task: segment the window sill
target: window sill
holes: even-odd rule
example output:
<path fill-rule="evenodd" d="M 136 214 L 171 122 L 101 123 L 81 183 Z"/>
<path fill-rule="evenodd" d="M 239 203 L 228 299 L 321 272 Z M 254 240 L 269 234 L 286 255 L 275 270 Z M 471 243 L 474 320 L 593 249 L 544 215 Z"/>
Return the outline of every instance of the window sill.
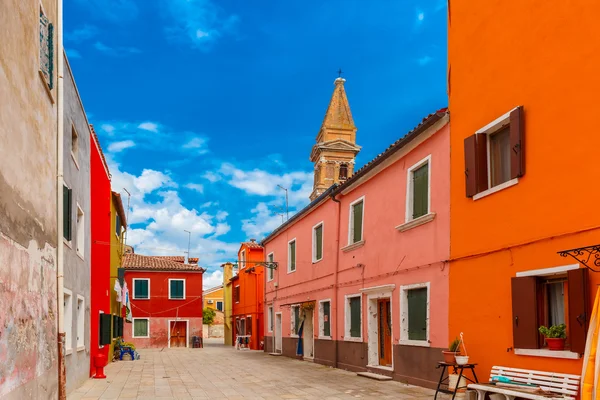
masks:
<path fill-rule="evenodd" d="M 341 250 L 344 252 L 348 252 L 361 247 L 364 246 L 365 242 L 365 240 L 362 240 L 355 243 L 347 245 L 347 246 L 342 248 Z"/>
<path fill-rule="evenodd" d="M 318 336 L 318 339 L 321 340 L 332 340 L 332 337 L 330 336 Z"/>
<path fill-rule="evenodd" d="M 399 340 L 399 345 L 411 346 L 420 347 L 431 347 L 431 345 L 429 341 L 415 340 Z"/>
<path fill-rule="evenodd" d="M 140 298 L 132 297 L 133 300 L 150 300 L 150 298 Z"/>
<path fill-rule="evenodd" d="M 72 245 L 72 241 L 70 241 L 65 238 L 63 238 L 63 243 L 68 247 L 71 249 L 73 249 Z"/>
<path fill-rule="evenodd" d="M 73 353 L 73 352 L 72 348 L 68 348 L 70 349 L 66 349 L 65 354 L 65 355 L 69 355 Z"/>
<path fill-rule="evenodd" d="M 299 338 L 299 336 L 295 334 L 290 334 L 290 337 L 293 338 Z"/>
<path fill-rule="evenodd" d="M 77 352 L 83 351 L 85 350 L 85 346 L 81 346 L 77 347 Z"/>
<path fill-rule="evenodd" d="M 169 297 L 168 300 L 185 300 L 185 298 L 173 298 Z"/>
<path fill-rule="evenodd" d="M 296 270 L 295 269 L 293 270 L 288 270 L 287 273 L 288 274 L 294 273 Z"/>
<path fill-rule="evenodd" d="M 71 150 L 71 157 L 78 171 L 80 169 L 79 164 L 74 153 Z"/>
<path fill-rule="evenodd" d="M 324 259 L 323 258 L 316 260 L 312 260 L 312 264 L 316 264 L 322 261 Z"/>
<path fill-rule="evenodd" d="M 56 102 L 52 93 L 52 88 L 51 90 L 42 71 L 40 70 L 38 70 L 39 74 L 40 77 L 45 90 L 49 98 L 53 105 Z"/>
<path fill-rule="evenodd" d="M 143 339 L 150 338 L 150 336 L 132 336 L 132 338 L 139 339 Z"/>
<path fill-rule="evenodd" d="M 395 227 L 398 231 L 403 232 L 419 226 L 429 222 L 433 221 L 436 215 L 436 213 L 429 213 L 427 214 L 412 220 L 404 223 Z"/>
<path fill-rule="evenodd" d="M 501 184 L 481 192 L 473 196 L 473 201 L 475 201 L 487 196 L 515 185 L 519 182 L 518 178 L 517 178 L 510 180 Z"/>
<path fill-rule="evenodd" d="M 543 349 L 515 349 L 514 352 L 517 355 L 527 356 L 546 357 L 550 358 L 573 359 L 581 359 L 580 354 L 568 350 L 560 351 L 555 351 Z"/>
<path fill-rule="evenodd" d="M 362 337 L 344 337 L 343 339 L 344 341 L 353 342 L 363 342 Z"/>
<path fill-rule="evenodd" d="M 84 260 L 84 255 L 82 254 L 78 251 L 76 251 L 78 257 L 82 260 Z"/>

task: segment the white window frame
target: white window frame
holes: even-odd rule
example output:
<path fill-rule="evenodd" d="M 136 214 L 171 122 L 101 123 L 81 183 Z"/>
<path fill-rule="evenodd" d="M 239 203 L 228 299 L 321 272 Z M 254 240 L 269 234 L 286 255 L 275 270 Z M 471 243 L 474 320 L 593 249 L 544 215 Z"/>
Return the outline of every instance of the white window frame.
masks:
<path fill-rule="evenodd" d="M 76 338 L 77 352 L 85 350 L 85 299 L 82 295 L 77 295 L 77 334 Z"/>
<path fill-rule="evenodd" d="M 267 328 L 267 332 L 273 332 L 274 328 L 274 321 L 273 319 L 274 315 L 274 311 L 273 306 L 268 306 L 267 311 L 268 316 L 267 317 L 267 321 L 268 325 Z"/>
<path fill-rule="evenodd" d="M 345 324 L 344 341 L 363 342 L 363 304 L 362 293 L 357 294 L 353 294 L 345 295 L 344 316 Z M 350 299 L 360 297 L 360 306 L 361 310 L 360 315 L 360 337 L 351 337 L 351 320 Z"/>
<path fill-rule="evenodd" d="M 76 239 L 75 243 L 76 251 L 77 255 L 83 260 L 85 256 L 85 214 L 79 203 L 76 203 L 77 207 L 76 208 Z M 81 214 L 81 222 L 80 224 L 79 217 Z"/>
<path fill-rule="evenodd" d="M 294 304 L 290 306 L 290 317 L 291 323 L 290 325 L 291 329 L 290 333 L 290 337 L 298 338 L 299 337 L 295 332 L 295 322 L 294 313 L 293 309 L 297 307 L 299 311 L 299 317 L 300 315 L 300 304 Z"/>
<path fill-rule="evenodd" d="M 271 268 L 268 268 L 267 275 L 267 282 L 272 281 L 274 278 L 274 270 L 271 265 Z M 267 261 L 270 262 L 274 262 L 274 252 L 272 252 L 267 255 Z"/>
<path fill-rule="evenodd" d="M 312 227 L 312 263 L 316 263 L 322 260 L 324 256 L 324 221 L 321 221 Z M 322 233 L 321 242 L 322 251 L 321 258 L 317 259 L 316 257 L 317 251 L 316 230 L 319 227 L 323 228 L 322 229 Z"/>
<path fill-rule="evenodd" d="M 240 261 L 241 267 L 240 265 L 240 270 L 245 268 L 246 266 L 246 253 L 245 249 L 240 252 Z"/>
<path fill-rule="evenodd" d="M 168 292 L 168 299 L 171 300 L 185 300 L 186 298 L 186 279 L 184 278 L 171 278 L 167 280 L 169 285 Z M 183 281 L 183 298 L 173 298 L 171 295 L 171 282 L 173 281 Z"/>
<path fill-rule="evenodd" d="M 217 311 L 225 312 L 224 311 L 224 304 L 223 300 L 217 300 L 215 306 Z M 218 304 L 221 303 L 221 310 L 219 310 Z"/>
<path fill-rule="evenodd" d="M 136 318 L 132 318 L 132 338 L 150 338 L 150 319 L 146 317 L 140 317 Z M 135 321 L 138 320 L 146 320 L 147 322 L 147 336 L 136 336 L 135 333 Z"/>
<path fill-rule="evenodd" d="M 78 154 L 79 156 L 79 135 L 75 126 L 73 122 L 71 122 L 71 156 L 77 169 L 79 169 Z M 75 153 L 73 150 L 74 146 L 73 145 L 73 134 L 75 135 L 76 139 L 76 144 Z"/>
<path fill-rule="evenodd" d="M 288 258 L 287 267 L 287 273 L 289 274 L 295 272 L 297 269 L 297 256 L 298 252 L 297 241 L 295 237 L 294 238 L 289 241 L 288 240 L 287 251 L 288 255 L 287 260 Z M 295 255 L 294 266 L 294 270 L 291 270 L 291 257 L 290 246 L 293 241 L 295 245 Z"/>
<path fill-rule="evenodd" d="M 425 217 L 431 213 L 431 154 L 430 154 L 410 167 L 407 171 L 407 184 L 406 203 L 405 222 L 407 223 L 414 220 Z M 414 190 L 413 175 L 416 170 L 422 167 L 427 164 L 428 166 L 428 190 L 427 213 L 422 216 L 417 218 L 413 218 L 414 200 Z"/>
<path fill-rule="evenodd" d="M 424 347 L 431 347 L 430 338 L 430 319 L 431 313 L 430 296 L 431 298 L 430 282 L 423 282 L 414 284 L 400 286 L 400 308 L 401 312 L 400 319 L 400 331 L 401 335 L 399 343 L 401 345 Z M 426 340 L 409 340 L 409 321 L 408 298 L 408 291 L 421 288 L 427 288 L 427 303 L 426 326 Z"/>
<path fill-rule="evenodd" d="M 329 299 L 325 299 L 319 300 L 319 307 L 318 312 L 319 324 L 318 339 L 327 340 L 332 340 L 333 325 L 331 320 L 332 308 L 331 304 L 332 304 L 330 297 Z M 329 311 L 330 335 L 325 337 L 324 332 L 324 312 L 323 303 L 329 302 L 330 306 Z"/>
<path fill-rule="evenodd" d="M 150 278 L 134 278 L 132 279 L 132 283 L 133 289 L 132 287 L 133 295 L 132 299 L 139 300 L 149 300 L 151 296 L 150 285 Z M 135 288 L 135 282 L 138 281 L 142 281 L 140 280 L 144 280 L 148 281 L 148 297 L 146 298 L 142 298 L 136 297 Z"/>
<path fill-rule="evenodd" d="M 73 350 L 73 294 L 71 290 L 64 288 L 63 302 L 64 316 L 65 347 L 66 355 L 72 354 Z M 68 301 L 64 298 L 68 295 Z"/>
<path fill-rule="evenodd" d="M 238 296 L 235 302 L 236 304 L 240 303 L 241 292 L 241 288 L 238 295 Z M 241 285 L 238 285 L 234 286 L 234 291 L 237 292 L 237 288 L 241 287 L 239 286 Z"/>
<path fill-rule="evenodd" d="M 363 195 L 350 203 L 349 208 L 348 234 L 348 246 L 350 246 L 362 243 L 365 239 L 364 236 L 364 228 L 365 206 L 365 196 Z M 353 206 L 362 201 L 363 205 L 363 209 L 361 221 L 361 240 L 356 242 L 352 242 L 353 234 Z"/>

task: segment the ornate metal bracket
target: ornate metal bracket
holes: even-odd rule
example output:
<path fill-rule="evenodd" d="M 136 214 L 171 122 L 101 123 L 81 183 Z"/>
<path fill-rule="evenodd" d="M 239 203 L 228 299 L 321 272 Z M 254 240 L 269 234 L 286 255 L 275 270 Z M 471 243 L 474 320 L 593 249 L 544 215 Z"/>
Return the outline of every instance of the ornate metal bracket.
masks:
<path fill-rule="evenodd" d="M 561 251 L 557 252 L 561 257 L 565 257 L 569 256 L 573 258 L 593 272 L 600 272 L 600 245 L 594 245 L 585 247 Z"/>
<path fill-rule="evenodd" d="M 260 261 L 245 261 L 246 264 L 253 264 L 257 266 L 262 266 L 266 268 L 273 269 L 275 269 L 274 270 L 278 268 L 278 262 Z M 244 263 L 241 259 L 236 262 L 232 263 L 234 265 L 238 267 L 239 267 Z"/>

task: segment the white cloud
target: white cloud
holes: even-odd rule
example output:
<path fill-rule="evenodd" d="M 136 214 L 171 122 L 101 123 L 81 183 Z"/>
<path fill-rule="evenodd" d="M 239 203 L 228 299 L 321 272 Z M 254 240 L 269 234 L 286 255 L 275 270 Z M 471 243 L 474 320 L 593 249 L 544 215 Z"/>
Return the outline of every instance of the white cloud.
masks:
<path fill-rule="evenodd" d="M 222 284 L 223 284 L 223 274 L 222 272 L 219 268 L 218 270 L 210 271 L 206 271 L 203 276 L 203 289 L 205 290 L 216 287 Z"/>
<path fill-rule="evenodd" d="M 225 234 L 229 232 L 231 228 L 228 223 L 218 223 L 216 226 L 214 235 L 212 236 L 215 237 L 220 236 Z"/>
<path fill-rule="evenodd" d="M 417 19 L 417 23 L 421 23 L 423 22 L 425 17 L 425 13 L 423 11 L 419 10 L 417 10 L 416 19 Z"/>
<path fill-rule="evenodd" d="M 138 125 L 138 128 L 144 130 L 154 132 L 158 132 L 158 124 L 151 122 L 143 122 Z"/>
<path fill-rule="evenodd" d="M 103 124 L 99 127 L 101 127 L 101 129 L 110 135 L 114 134 L 115 128 L 113 125 L 109 124 Z"/>
<path fill-rule="evenodd" d="M 136 54 L 141 53 L 141 50 L 135 47 L 125 47 L 121 46 L 117 47 L 111 47 L 99 41 L 98 41 L 93 45 L 97 50 L 105 54 L 112 56 L 119 56 L 131 54 Z"/>
<path fill-rule="evenodd" d="M 191 183 L 189 183 L 185 185 L 185 187 L 191 190 L 193 190 L 199 193 L 203 193 L 204 191 L 204 186 L 201 184 Z"/>
<path fill-rule="evenodd" d="M 218 211 L 216 215 L 216 219 L 219 221 L 224 221 L 227 217 L 229 214 L 228 212 L 224 211 Z"/>
<path fill-rule="evenodd" d="M 98 29 L 94 26 L 86 24 L 81 27 L 77 28 L 70 32 L 66 32 L 64 38 L 66 42 L 77 43 L 81 43 L 90 39 L 94 37 L 98 34 Z"/>
<path fill-rule="evenodd" d="M 198 137 L 194 137 L 196 138 L 193 138 L 185 144 L 184 143 L 183 148 L 188 149 L 199 149 L 204 147 L 207 141 L 206 138 Z"/>
<path fill-rule="evenodd" d="M 120 152 L 128 148 L 134 147 L 136 143 L 131 140 L 126 140 L 124 141 L 120 141 L 111 143 L 108 147 L 108 151 L 111 152 L 115 153 Z"/>
<path fill-rule="evenodd" d="M 282 224 L 282 215 L 271 208 L 266 203 L 261 202 L 252 210 L 253 216 L 249 219 L 242 220 L 242 229 L 246 234 L 248 238 L 262 239 L 267 234 L 271 232 Z"/>
<path fill-rule="evenodd" d="M 214 183 L 220 180 L 221 180 L 221 176 L 211 171 L 207 171 L 202 177 L 212 183 Z"/>

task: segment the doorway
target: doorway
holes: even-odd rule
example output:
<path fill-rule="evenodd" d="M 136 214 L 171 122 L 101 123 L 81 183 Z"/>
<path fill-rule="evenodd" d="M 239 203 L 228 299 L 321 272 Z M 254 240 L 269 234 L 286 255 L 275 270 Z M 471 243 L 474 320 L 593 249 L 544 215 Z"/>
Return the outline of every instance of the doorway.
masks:
<path fill-rule="evenodd" d="M 187 347 L 187 321 L 169 321 L 170 326 L 169 333 L 169 348 L 180 347 Z"/>
<path fill-rule="evenodd" d="M 275 353 L 282 353 L 282 314 L 280 313 L 276 313 L 275 316 Z"/>
<path fill-rule="evenodd" d="M 314 356 L 314 318 L 314 313 L 312 309 L 305 309 L 303 312 L 304 319 L 303 336 L 303 348 L 304 352 L 303 357 L 304 359 L 313 360 Z"/>
<path fill-rule="evenodd" d="M 377 299 L 377 304 L 378 310 L 377 314 L 378 336 L 378 361 L 380 366 L 392 366 L 392 336 L 391 313 L 390 298 Z"/>

